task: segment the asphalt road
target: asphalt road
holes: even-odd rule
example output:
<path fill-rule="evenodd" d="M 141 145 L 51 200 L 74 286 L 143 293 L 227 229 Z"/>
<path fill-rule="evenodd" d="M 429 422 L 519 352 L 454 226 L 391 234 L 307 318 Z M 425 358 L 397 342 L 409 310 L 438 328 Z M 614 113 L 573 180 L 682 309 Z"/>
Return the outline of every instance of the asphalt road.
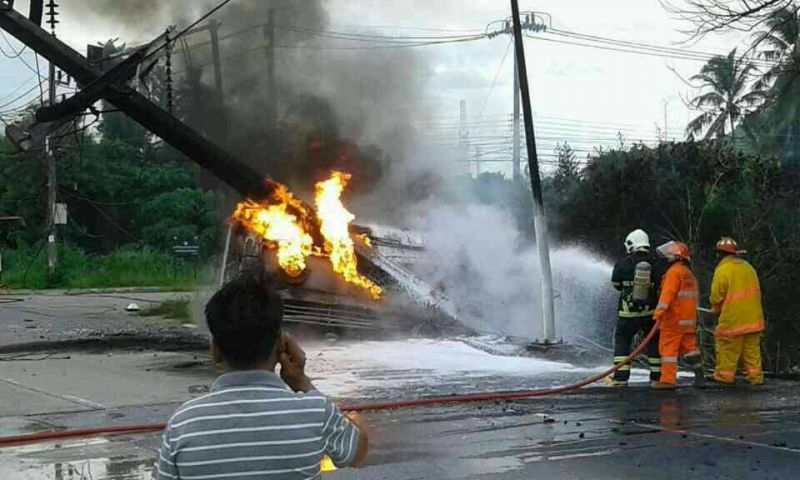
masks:
<path fill-rule="evenodd" d="M 529 401 L 497 402 L 366 413 L 372 428 L 372 452 L 365 468 L 325 474 L 329 479 L 513 479 L 546 478 L 594 479 L 647 478 L 797 478 L 800 467 L 800 402 L 796 382 L 771 381 L 763 388 L 744 387 L 695 389 L 687 386 L 676 392 L 654 392 L 641 383 L 624 390 L 595 386 L 574 394 Z M 42 431 L 165 421 L 180 402 L 203 393 L 216 375 L 203 352 L 159 351 L 141 347 L 100 351 L 50 350 L 0 355 L 0 436 Z M 491 355 L 453 341 L 395 340 L 388 342 L 324 342 L 308 345 L 309 363 L 320 388 L 348 404 L 477 391 L 537 388 L 567 383 L 597 372 L 559 363 Z M 45 443 L 0 449 L 0 478 L 29 480 L 52 479 L 132 480 L 149 479 L 159 434 L 113 436 Z M 23 310 L 0 309 L 0 328 L 6 348 L 17 338 L 4 337 L 25 323 L 28 314 L 50 332 L 66 332 L 67 338 L 79 338 L 75 325 L 86 325 L 94 331 L 105 328 L 100 317 L 85 314 L 116 306 L 113 298 L 84 299 L 36 300 L 26 303 Z M 137 330 L 142 319 L 111 310 L 110 332 Z"/>
<path fill-rule="evenodd" d="M 676 392 L 652 392 L 640 387 L 624 391 L 597 388 L 570 395 L 534 401 L 500 402 L 370 413 L 365 415 L 372 426 L 373 449 L 368 464 L 360 470 L 347 470 L 326 474 L 327 479 L 410 479 L 433 478 L 524 479 L 535 478 L 606 479 L 635 478 L 664 479 L 683 478 L 778 479 L 795 478 L 800 464 L 800 416 L 795 383 L 774 383 L 761 390 L 716 388 L 700 391 L 689 388 Z M 160 439 L 157 433 L 92 439 L 9 448 L 0 451 L 0 474 L 1 478 L 39 479 L 49 478 L 148 479 L 154 452 Z M 1 431 L 30 430 L 165 420 L 174 407 L 172 403 L 68 413 L 37 415 L 19 419 L 16 428 L 4 417 Z"/>

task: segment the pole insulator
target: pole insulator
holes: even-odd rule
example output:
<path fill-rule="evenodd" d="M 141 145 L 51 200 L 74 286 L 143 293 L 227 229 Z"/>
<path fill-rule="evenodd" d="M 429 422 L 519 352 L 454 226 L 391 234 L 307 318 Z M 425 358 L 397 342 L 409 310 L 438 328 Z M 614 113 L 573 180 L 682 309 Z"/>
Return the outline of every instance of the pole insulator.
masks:
<path fill-rule="evenodd" d="M 56 25 L 61 22 L 56 18 L 59 14 L 57 10 L 60 5 L 54 1 L 56 0 L 49 0 L 46 6 L 47 8 L 47 18 L 46 22 L 50 27 L 52 35 L 55 35 L 55 31 Z"/>

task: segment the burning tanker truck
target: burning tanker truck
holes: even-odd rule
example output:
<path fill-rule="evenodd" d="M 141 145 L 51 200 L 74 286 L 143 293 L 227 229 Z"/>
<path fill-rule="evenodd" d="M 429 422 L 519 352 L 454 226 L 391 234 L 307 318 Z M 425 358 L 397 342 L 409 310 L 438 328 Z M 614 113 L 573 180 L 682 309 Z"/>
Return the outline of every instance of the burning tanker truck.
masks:
<path fill-rule="evenodd" d="M 411 270 L 418 253 L 425 247 L 422 239 L 412 233 L 386 227 L 353 225 L 355 217 L 342 202 L 342 196 L 352 177 L 349 173 L 333 170 L 328 177 L 315 183 L 313 202 L 306 203 L 294 195 L 287 186 L 268 179 L 273 193 L 266 200 L 256 201 L 248 199 L 239 203 L 230 219 L 232 238 L 223 262 L 223 278 L 227 279 L 241 271 L 264 268 L 280 288 L 285 300 L 285 320 L 293 323 L 317 326 L 336 331 L 349 330 L 380 332 L 409 332 L 420 335 L 462 334 L 470 331 L 458 321 L 455 306 L 449 298 L 414 275 Z"/>

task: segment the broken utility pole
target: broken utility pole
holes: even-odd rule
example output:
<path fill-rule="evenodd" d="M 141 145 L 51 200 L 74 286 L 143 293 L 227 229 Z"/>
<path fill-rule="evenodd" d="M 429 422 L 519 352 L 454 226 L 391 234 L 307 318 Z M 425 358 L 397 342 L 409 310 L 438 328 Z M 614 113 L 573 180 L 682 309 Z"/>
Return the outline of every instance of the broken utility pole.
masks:
<path fill-rule="evenodd" d="M 533 198 L 534 222 L 535 236 L 539 260 L 543 325 L 542 340 L 544 344 L 555 343 L 554 304 L 551 269 L 540 177 L 536 147 L 532 114 L 532 109 L 522 35 L 521 21 L 519 14 L 518 0 L 510 0 L 512 9 L 513 29 L 515 44 L 515 56 L 518 70 L 525 127 L 529 172 Z"/>
<path fill-rule="evenodd" d="M 67 45 L 49 34 L 13 9 L 11 0 L 0 0 L 0 27 L 36 52 L 44 57 L 77 81 L 79 85 L 95 87 L 100 84 L 100 95 L 131 118 L 136 121 L 246 197 L 261 199 L 268 197 L 274 188 L 263 181 L 263 177 L 251 168 L 224 150 L 148 99 L 129 87 L 123 82 L 108 82 L 101 79 L 101 71 L 89 65 L 87 59 Z"/>

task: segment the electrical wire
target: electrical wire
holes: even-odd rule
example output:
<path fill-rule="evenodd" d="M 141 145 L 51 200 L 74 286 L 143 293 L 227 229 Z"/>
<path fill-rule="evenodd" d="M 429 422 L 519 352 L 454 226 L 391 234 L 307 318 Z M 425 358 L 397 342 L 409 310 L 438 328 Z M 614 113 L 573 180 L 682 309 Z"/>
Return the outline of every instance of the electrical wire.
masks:
<path fill-rule="evenodd" d="M 32 80 L 35 80 L 35 76 L 27 79 L 11 92 L 5 95 L 0 101 L 1 102 L 5 101 L 9 98 L 18 93 L 24 88 L 29 85 Z"/>
<path fill-rule="evenodd" d="M 688 56 L 697 57 L 698 60 L 706 61 L 716 57 L 725 57 L 729 54 L 715 53 L 679 48 L 669 47 L 639 42 L 626 41 L 569 31 L 550 28 L 546 32 L 556 35 L 564 36 L 588 41 L 633 48 L 649 51 L 672 54 L 680 56 Z M 776 65 L 781 62 L 775 61 L 763 59 L 752 59 L 753 62 L 761 64 Z"/>
<path fill-rule="evenodd" d="M 502 71 L 509 52 L 513 43 L 513 39 L 509 41 L 509 42 L 502 57 L 496 73 L 490 86 L 489 90 L 485 99 L 479 112 L 477 120 L 479 124 L 482 119 L 483 114 L 488 103 L 497 81 Z"/>
<path fill-rule="evenodd" d="M 718 55 L 692 52 L 688 50 L 674 49 L 667 47 L 658 47 L 646 44 L 637 47 L 634 42 L 625 42 L 609 39 L 603 41 L 571 32 L 554 30 L 544 31 L 545 34 L 572 39 L 568 40 L 561 38 L 553 38 L 525 33 L 526 37 L 535 40 L 554 43 L 598 49 L 602 50 L 681 60 L 699 61 L 705 63 L 713 58 L 725 55 Z M 764 60 L 753 59 L 752 63 L 758 66 L 774 66 L 778 64 Z"/>
<path fill-rule="evenodd" d="M 324 38 L 378 43 L 382 42 L 389 43 L 415 43 L 436 40 L 452 40 L 479 37 L 484 37 L 485 35 L 481 33 L 477 33 L 469 35 L 450 35 L 428 36 L 392 36 L 372 34 L 365 34 L 320 30 L 303 27 L 289 26 L 275 26 L 276 29 L 284 31 L 307 34 Z"/>
<path fill-rule="evenodd" d="M 139 64 L 144 63 L 151 58 L 159 54 L 163 50 L 170 46 L 175 42 L 180 39 L 199 24 L 211 16 L 233 1 L 234 0 L 224 0 L 208 11 L 195 21 L 174 36 L 168 36 L 166 41 L 143 57 L 139 62 Z M 84 90 L 94 85 L 104 77 L 100 76 L 81 88 Z"/>
<path fill-rule="evenodd" d="M 23 99 L 38 88 L 39 88 L 39 84 L 32 87 L 23 93 L 1 105 L 0 104 L 0 109 L 7 107 Z M 8 113 L 10 110 L 6 111 L 0 111 L 0 113 Z M 16 108 L 11 110 L 17 110 Z"/>
<path fill-rule="evenodd" d="M 194 22 L 186 27 L 173 37 L 172 37 L 166 42 L 148 54 L 142 59 L 142 63 L 151 58 L 167 47 L 169 44 L 174 42 L 186 35 L 188 31 L 192 29 L 210 17 L 233 1 L 234 0 L 223 0 L 216 6 L 208 11 Z"/>
<path fill-rule="evenodd" d="M 14 55 L 9 55 L 0 45 L 0 53 L 4 56 L 9 59 L 17 59 L 21 57 L 21 55 L 25 53 L 27 46 L 23 45 L 22 49 L 17 52 L 6 36 L 3 30 L 0 28 L 0 35 L 3 39 L 13 54 Z"/>

